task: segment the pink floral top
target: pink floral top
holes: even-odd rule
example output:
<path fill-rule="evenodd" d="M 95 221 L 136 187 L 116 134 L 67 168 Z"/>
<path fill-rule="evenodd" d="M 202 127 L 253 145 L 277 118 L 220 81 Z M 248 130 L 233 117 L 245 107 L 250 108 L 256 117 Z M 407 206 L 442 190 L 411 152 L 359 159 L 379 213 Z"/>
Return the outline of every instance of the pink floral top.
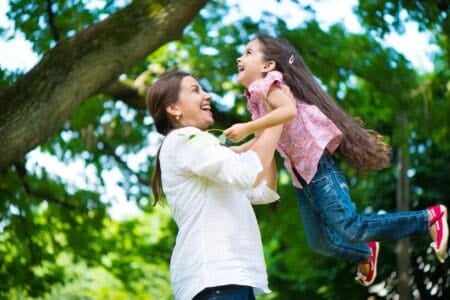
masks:
<path fill-rule="evenodd" d="M 325 149 L 332 153 L 336 150 L 343 138 L 343 134 L 331 120 L 314 105 L 310 105 L 298 99 L 296 100 L 297 114 L 295 118 L 284 125 L 284 128 L 277 146 L 277 150 L 284 159 L 284 164 L 286 168 L 292 176 L 294 186 L 301 188 L 303 187 L 296 177 L 292 169 L 295 168 L 301 177 L 308 183 L 312 180 L 317 170 L 319 160 Z M 283 81 L 283 77 L 281 73 L 277 71 L 272 71 L 267 74 L 265 78 L 253 81 L 245 92 L 248 101 L 247 106 L 254 121 L 267 113 L 263 102 L 259 95 L 258 90 L 262 95 L 267 96 L 271 86 L 280 87 Z"/>

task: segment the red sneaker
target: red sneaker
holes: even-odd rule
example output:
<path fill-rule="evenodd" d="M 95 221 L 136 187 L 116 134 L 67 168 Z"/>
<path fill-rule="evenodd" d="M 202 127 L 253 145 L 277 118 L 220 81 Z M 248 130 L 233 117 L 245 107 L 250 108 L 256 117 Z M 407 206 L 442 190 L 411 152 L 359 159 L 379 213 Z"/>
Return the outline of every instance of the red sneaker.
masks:
<path fill-rule="evenodd" d="M 379 250 L 379 242 L 368 242 L 367 245 L 371 248 L 372 254 L 368 261 L 359 263 L 357 275 L 356 280 L 358 280 L 360 284 L 364 286 L 368 286 L 372 284 L 376 277 L 377 273 L 377 265 Z"/>
<path fill-rule="evenodd" d="M 439 261 L 442 263 L 444 262 L 447 251 L 449 233 L 447 217 L 447 210 L 446 206 L 442 205 L 436 205 L 426 209 L 431 213 L 432 217 L 429 222 L 429 227 L 435 226 L 436 233 L 431 244 L 431 246 L 434 250 Z"/>

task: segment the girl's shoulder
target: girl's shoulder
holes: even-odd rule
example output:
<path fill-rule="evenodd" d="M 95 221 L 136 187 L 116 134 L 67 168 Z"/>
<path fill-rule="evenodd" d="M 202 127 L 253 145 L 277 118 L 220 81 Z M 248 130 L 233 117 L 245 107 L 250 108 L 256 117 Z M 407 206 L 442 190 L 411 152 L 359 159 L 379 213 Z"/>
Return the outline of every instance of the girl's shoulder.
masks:
<path fill-rule="evenodd" d="M 280 72 L 276 70 L 268 72 L 264 79 L 267 81 L 275 81 L 273 80 L 282 81 L 283 79 L 283 74 Z"/>
<path fill-rule="evenodd" d="M 255 92 L 262 93 L 266 97 L 269 91 L 272 86 L 277 86 L 277 87 L 281 86 L 281 85 L 283 81 L 283 76 L 281 72 L 277 71 L 269 71 L 264 78 L 259 79 L 255 81 L 249 86 L 248 90 L 249 94 L 251 94 Z"/>

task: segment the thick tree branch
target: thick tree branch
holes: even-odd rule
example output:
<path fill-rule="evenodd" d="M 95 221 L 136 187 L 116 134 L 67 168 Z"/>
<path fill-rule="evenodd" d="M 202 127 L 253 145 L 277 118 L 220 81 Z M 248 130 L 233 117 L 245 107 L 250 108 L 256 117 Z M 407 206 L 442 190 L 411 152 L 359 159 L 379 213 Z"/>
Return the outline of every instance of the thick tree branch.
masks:
<path fill-rule="evenodd" d="M 106 19 L 86 29 L 68 40 L 62 39 L 54 48 L 47 52 L 39 63 L 25 75 L 17 80 L 14 85 L 0 92 L 0 170 L 20 159 L 29 151 L 57 132 L 73 111 L 87 98 L 99 93 L 122 73 L 140 61 L 163 44 L 180 37 L 185 26 L 196 16 L 208 0 L 194 0 L 186 1 L 170 0 L 166 1 L 156 0 L 139 0 L 120 10 Z"/>
<path fill-rule="evenodd" d="M 142 94 L 139 89 L 132 85 L 126 83 L 122 81 L 115 81 L 101 90 L 102 93 L 107 95 L 114 99 L 121 100 L 131 107 L 137 110 L 146 110 L 145 94 Z"/>

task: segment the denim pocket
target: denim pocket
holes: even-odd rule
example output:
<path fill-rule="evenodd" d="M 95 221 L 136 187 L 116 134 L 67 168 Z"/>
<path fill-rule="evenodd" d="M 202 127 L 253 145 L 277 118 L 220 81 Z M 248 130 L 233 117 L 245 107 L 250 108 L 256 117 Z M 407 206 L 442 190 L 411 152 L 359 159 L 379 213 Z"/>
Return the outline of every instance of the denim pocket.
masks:
<path fill-rule="evenodd" d="M 348 193 L 349 189 L 346 178 L 345 177 L 341 170 L 336 170 L 332 172 L 341 190 L 347 193 Z"/>
<path fill-rule="evenodd" d="M 333 182 L 331 177 L 329 173 L 325 173 L 323 174 L 315 177 L 311 182 L 309 186 L 309 190 L 310 190 L 312 194 L 312 199 L 311 200 L 315 202 L 318 201 L 322 201 L 331 197 L 331 198 L 335 198 L 336 196 L 336 191 L 335 191 Z"/>
<path fill-rule="evenodd" d="M 325 182 L 330 180 L 330 178 L 329 174 L 325 174 L 327 173 L 323 174 L 318 174 L 311 180 L 310 184 L 315 185 L 321 185 L 325 180 Z"/>

